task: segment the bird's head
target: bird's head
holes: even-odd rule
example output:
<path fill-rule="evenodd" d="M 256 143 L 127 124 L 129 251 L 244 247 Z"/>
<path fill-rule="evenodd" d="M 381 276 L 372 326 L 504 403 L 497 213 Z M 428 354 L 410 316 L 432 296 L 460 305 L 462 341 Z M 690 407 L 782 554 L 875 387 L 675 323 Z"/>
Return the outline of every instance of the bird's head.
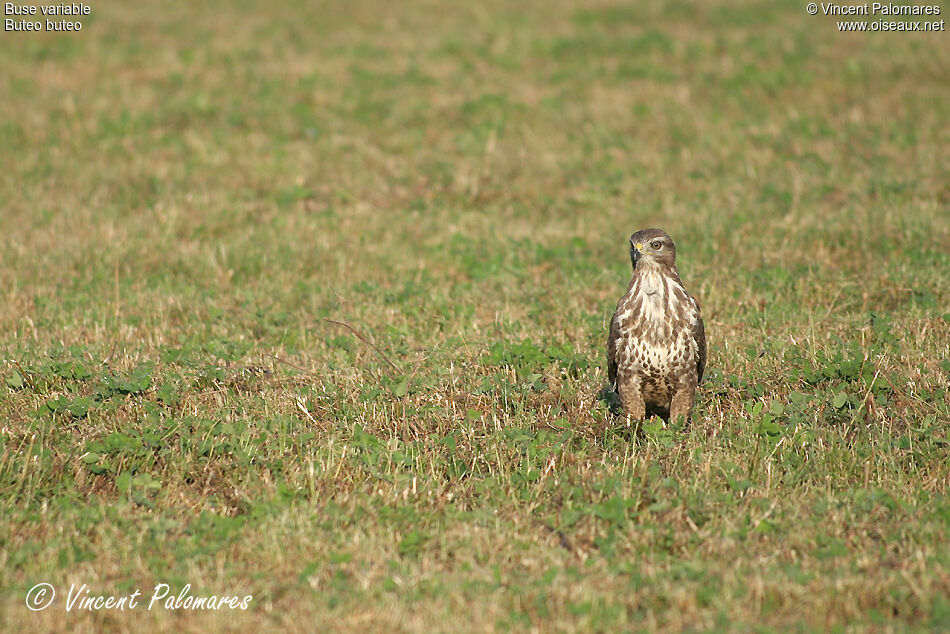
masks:
<path fill-rule="evenodd" d="M 660 265 L 671 267 L 675 266 L 675 246 L 670 236 L 662 230 L 653 228 L 638 231 L 630 237 L 631 260 L 634 268 L 641 264 Z"/>

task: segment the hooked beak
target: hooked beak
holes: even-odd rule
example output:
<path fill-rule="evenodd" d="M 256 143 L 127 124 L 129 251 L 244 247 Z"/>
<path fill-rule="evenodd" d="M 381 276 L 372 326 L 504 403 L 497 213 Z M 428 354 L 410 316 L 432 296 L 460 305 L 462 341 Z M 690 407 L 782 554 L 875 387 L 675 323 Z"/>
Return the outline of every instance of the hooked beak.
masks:
<path fill-rule="evenodd" d="M 631 243 L 631 260 L 634 267 L 635 267 L 638 261 L 642 257 L 643 249 L 643 244 L 638 242 L 636 243 Z"/>

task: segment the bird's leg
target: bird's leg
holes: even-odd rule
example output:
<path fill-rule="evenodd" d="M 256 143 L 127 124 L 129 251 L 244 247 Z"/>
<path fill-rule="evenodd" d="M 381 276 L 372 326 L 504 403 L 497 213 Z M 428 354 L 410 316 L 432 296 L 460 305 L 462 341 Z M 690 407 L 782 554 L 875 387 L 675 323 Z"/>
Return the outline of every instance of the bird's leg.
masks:
<path fill-rule="evenodd" d="M 640 421 L 645 418 L 646 408 L 639 384 L 618 382 L 618 390 L 623 411 L 629 421 Z"/>
<path fill-rule="evenodd" d="M 670 422 L 676 422 L 681 415 L 684 423 L 689 420 L 695 393 L 695 384 L 691 381 L 686 381 L 687 385 L 681 384 L 674 391 L 670 407 L 669 418 Z"/>

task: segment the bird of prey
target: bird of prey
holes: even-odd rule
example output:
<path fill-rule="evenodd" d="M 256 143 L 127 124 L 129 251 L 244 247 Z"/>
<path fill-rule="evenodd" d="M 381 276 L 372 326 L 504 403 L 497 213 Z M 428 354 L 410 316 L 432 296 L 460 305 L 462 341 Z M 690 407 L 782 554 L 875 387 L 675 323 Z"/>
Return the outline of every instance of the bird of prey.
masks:
<path fill-rule="evenodd" d="M 648 415 L 658 415 L 665 419 L 689 418 L 697 386 L 702 378 L 706 361 L 706 339 L 699 304 L 684 288 L 675 264 L 676 251 L 671 236 L 658 228 L 639 230 L 630 237 L 630 252 L 633 268 L 632 277 L 611 321 L 607 348 L 609 381 L 618 395 L 625 415 L 634 420 L 642 420 Z"/>

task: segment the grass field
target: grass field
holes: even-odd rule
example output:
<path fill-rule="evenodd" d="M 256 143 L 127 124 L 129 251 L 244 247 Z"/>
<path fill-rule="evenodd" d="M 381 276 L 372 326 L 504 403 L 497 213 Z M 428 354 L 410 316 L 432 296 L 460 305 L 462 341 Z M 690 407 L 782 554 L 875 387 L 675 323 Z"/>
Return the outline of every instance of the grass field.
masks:
<path fill-rule="evenodd" d="M 108 631 L 289 631 L 922 630 L 950 629 L 950 41 L 946 32 L 839 34 L 831 17 L 807 15 L 804 2 L 506 2 L 130 3 L 100 0 L 75 34 L 2 33 L 0 56 L 0 630 Z M 665 228 L 677 242 L 680 273 L 703 307 L 711 355 L 691 425 L 647 423 L 635 434 L 603 401 L 606 325 L 629 277 L 628 235 L 649 225 Z M 146 604 L 160 582 L 175 596 L 253 596 L 247 609 L 198 610 Z M 94 596 L 144 595 L 136 609 L 65 609 L 71 583 Z M 27 591 L 48 582 L 58 594 L 46 611 L 27 610 Z"/>

